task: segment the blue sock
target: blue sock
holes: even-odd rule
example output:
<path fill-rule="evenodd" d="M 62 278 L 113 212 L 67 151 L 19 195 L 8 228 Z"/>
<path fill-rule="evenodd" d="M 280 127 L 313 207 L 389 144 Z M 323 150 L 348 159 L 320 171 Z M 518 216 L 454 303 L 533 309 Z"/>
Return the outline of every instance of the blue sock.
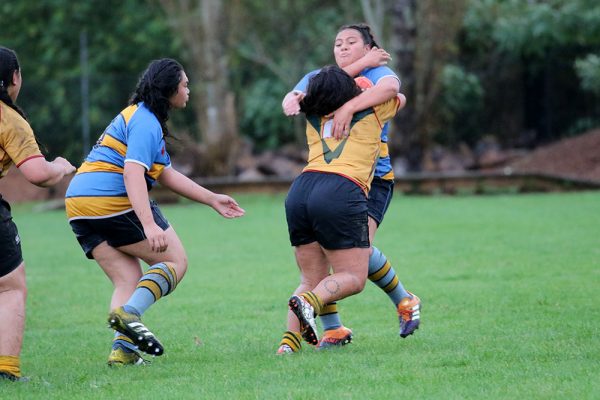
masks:
<path fill-rule="evenodd" d="M 322 309 L 320 315 L 319 313 L 320 320 L 323 326 L 323 330 L 330 330 L 338 328 L 342 326 L 342 323 L 339 314 L 337 310 L 337 302 L 333 302 L 325 305 Z"/>
<path fill-rule="evenodd" d="M 136 352 L 137 350 L 136 346 L 135 346 L 129 338 L 117 331 L 115 331 L 115 332 L 112 344 L 112 349 L 115 350 L 119 348 L 120 348 L 127 352 Z"/>
<path fill-rule="evenodd" d="M 400 281 L 391 265 L 383 253 L 379 249 L 372 245 L 372 253 L 369 259 L 369 266 L 368 275 L 369 279 L 384 291 L 395 305 L 397 306 L 402 299 L 406 297 L 413 298 L 405 289 Z"/>
<path fill-rule="evenodd" d="M 162 297 L 171 293 L 175 288 L 177 284 L 176 272 L 171 266 L 166 263 L 159 263 L 150 267 L 140 280 L 133 294 L 125 305 L 123 306 L 126 312 L 133 312 L 140 316 L 153 304 Z"/>

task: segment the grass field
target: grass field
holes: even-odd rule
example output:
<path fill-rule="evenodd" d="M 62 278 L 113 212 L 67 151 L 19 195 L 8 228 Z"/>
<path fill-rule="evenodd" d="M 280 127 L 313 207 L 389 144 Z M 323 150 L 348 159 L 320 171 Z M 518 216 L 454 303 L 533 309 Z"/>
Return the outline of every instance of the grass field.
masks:
<path fill-rule="evenodd" d="M 301 354 L 283 357 L 274 354 L 284 328 L 287 298 L 297 284 L 298 274 L 288 241 L 283 208 L 284 195 L 237 195 L 248 216 L 229 222 L 205 207 L 189 204 L 161 207 L 187 247 L 191 267 L 175 293 L 159 302 L 145 314 L 144 321 L 162 339 L 166 353 L 147 366 L 112 369 L 105 365 L 112 335 L 105 322 L 112 287 L 94 262 L 85 259 L 61 212 L 31 213 L 31 205 L 14 207 L 13 213 L 23 239 L 29 286 L 28 311 L 22 366 L 31 381 L 25 384 L 0 383 L 0 399 L 503 399 L 600 399 L 600 193 L 585 193 L 467 197 L 395 197 L 375 242 L 388 256 L 406 287 L 420 296 L 423 302 L 421 330 L 407 339 L 399 339 L 396 312 L 387 297 L 370 282 L 364 292 L 338 304 L 345 324 L 355 331 L 354 343 L 338 350 L 317 352 L 306 346 Z"/>

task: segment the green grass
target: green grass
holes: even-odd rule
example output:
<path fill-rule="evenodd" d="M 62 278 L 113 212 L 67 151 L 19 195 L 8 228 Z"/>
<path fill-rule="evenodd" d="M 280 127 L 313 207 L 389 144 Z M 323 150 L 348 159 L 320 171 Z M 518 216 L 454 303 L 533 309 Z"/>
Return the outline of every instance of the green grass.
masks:
<path fill-rule="evenodd" d="M 143 319 L 161 339 L 167 352 L 145 367 L 110 369 L 105 364 L 112 335 L 105 322 L 112 287 L 94 262 L 85 259 L 61 212 L 30 213 L 30 206 L 15 206 L 14 216 L 23 238 L 29 288 L 27 324 L 22 361 L 23 371 L 32 378 L 28 384 L 0 384 L 0 399 L 371 399 L 502 399 L 525 398 L 585 399 L 600 398 L 600 283 L 600 193 L 585 193 L 467 197 L 396 197 L 374 242 L 388 255 L 405 286 L 424 301 L 421 330 L 406 340 L 399 339 L 396 314 L 389 299 L 370 283 L 363 293 L 339 303 L 344 323 L 355 331 L 354 343 L 336 351 L 316 352 L 306 346 L 301 354 L 281 358 L 274 354 L 284 328 L 287 298 L 298 282 L 298 273 L 288 241 L 283 206 L 284 195 L 237 195 L 248 216 L 234 221 L 223 220 L 206 207 L 189 204 L 161 207 L 186 246 L 191 266 L 176 292 L 151 308 Z"/>

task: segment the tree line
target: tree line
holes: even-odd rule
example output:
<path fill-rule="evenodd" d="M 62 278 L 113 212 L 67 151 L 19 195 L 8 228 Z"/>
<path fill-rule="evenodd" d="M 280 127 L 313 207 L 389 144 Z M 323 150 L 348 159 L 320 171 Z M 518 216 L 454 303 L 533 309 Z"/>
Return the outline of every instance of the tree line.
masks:
<path fill-rule="evenodd" d="M 181 149 L 192 143 L 197 154 L 192 173 L 206 175 L 234 175 L 235 161 L 242 145 L 249 142 L 256 152 L 277 148 L 290 143 L 303 144 L 303 120 L 283 117 L 280 105 L 282 98 L 307 71 L 333 62 L 333 40 L 340 25 L 365 21 L 373 27 L 381 44 L 394 56 L 390 66 L 399 74 L 409 104 L 394 120 L 391 137 L 392 155 L 406 159 L 409 170 L 419 170 L 428 149 L 436 143 L 453 149 L 462 145 L 473 147 L 486 137 L 492 137 L 505 147 L 531 147 L 585 131 L 600 124 L 600 4 L 594 0 L 453 0 L 330 0 L 326 1 L 194 0 L 92 0 L 84 2 L 24 0 L 0 3 L 0 44 L 17 50 L 21 60 L 24 82 L 19 102 L 30 116 L 32 126 L 50 154 L 66 154 L 74 163 L 85 156 L 82 133 L 88 125 L 92 142 L 125 105 L 137 79 L 150 60 L 170 56 L 183 62 L 191 82 L 192 100 L 186 111 L 171 121 Z"/>

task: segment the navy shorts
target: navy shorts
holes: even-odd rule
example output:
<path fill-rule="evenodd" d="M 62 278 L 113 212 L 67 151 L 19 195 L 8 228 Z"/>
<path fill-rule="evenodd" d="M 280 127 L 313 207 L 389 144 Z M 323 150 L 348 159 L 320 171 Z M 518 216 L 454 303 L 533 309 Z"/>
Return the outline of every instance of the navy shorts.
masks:
<path fill-rule="evenodd" d="M 374 176 L 369 193 L 368 202 L 368 215 L 375 220 L 378 227 L 382 222 L 385 214 L 391 201 L 393 194 L 394 184 L 394 180 L 385 180 Z"/>
<path fill-rule="evenodd" d="M 290 240 L 292 246 L 304 245 L 317 241 L 323 248 L 332 250 L 354 248 L 366 248 L 370 246 L 369 242 L 367 200 L 363 191 L 357 184 L 346 178 L 336 174 L 312 172 L 305 172 L 295 179 L 288 193 L 285 203 L 286 215 Z"/>
<path fill-rule="evenodd" d="M 10 206 L 0 195 L 0 277 L 7 275 L 14 270 L 23 262 L 20 237 L 19 236 L 17 228 L 12 218 Z"/>
<path fill-rule="evenodd" d="M 146 239 L 142 225 L 134 211 L 133 210 L 124 214 L 106 218 L 86 219 L 77 219 L 69 222 L 75 235 L 87 258 L 93 259 L 92 250 L 100 244 L 105 241 L 112 247 L 118 247 L 132 244 L 140 242 Z M 167 220 L 163 215 L 154 201 L 151 201 L 150 205 L 154 220 L 158 226 L 165 230 L 170 226 Z"/>

